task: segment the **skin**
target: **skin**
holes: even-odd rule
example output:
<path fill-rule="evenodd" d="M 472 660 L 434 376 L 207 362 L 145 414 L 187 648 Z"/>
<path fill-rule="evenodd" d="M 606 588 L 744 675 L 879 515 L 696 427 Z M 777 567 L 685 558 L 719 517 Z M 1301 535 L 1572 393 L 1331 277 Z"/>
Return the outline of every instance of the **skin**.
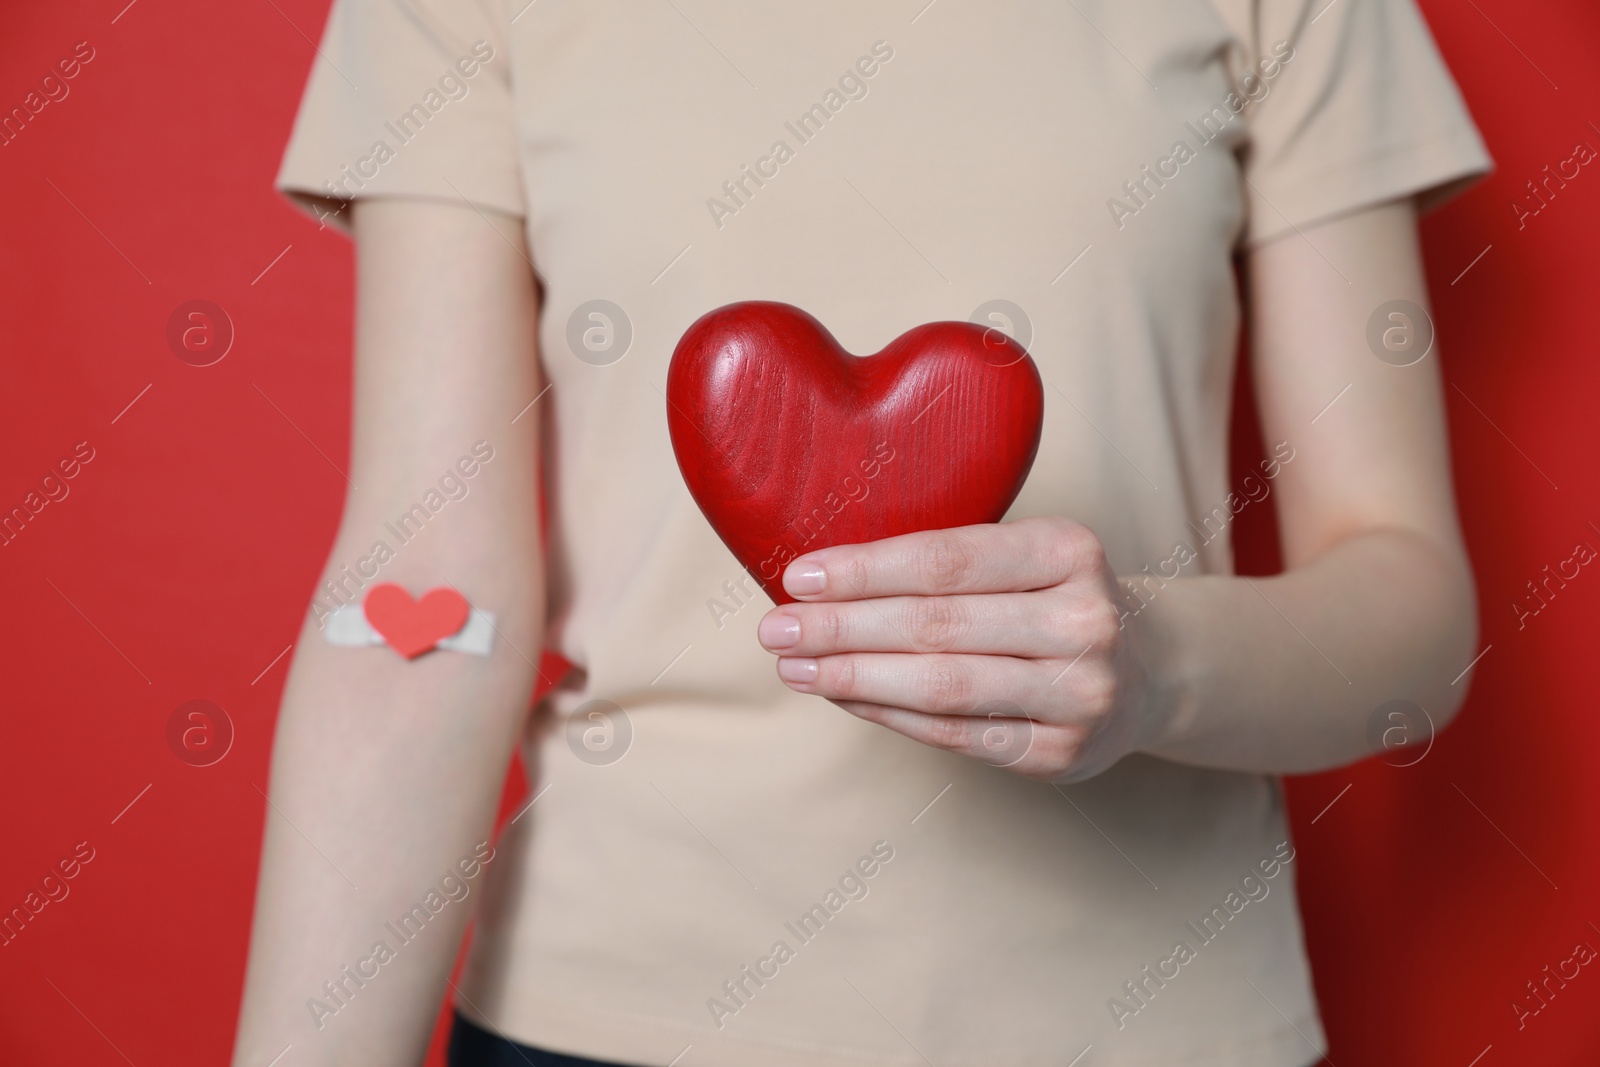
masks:
<path fill-rule="evenodd" d="M 1398 203 L 1351 215 L 1251 251 L 1246 270 L 1257 385 L 1267 439 L 1295 441 L 1298 455 L 1274 481 L 1288 571 L 1275 578 L 1192 577 L 1169 581 L 1140 612 L 1130 614 L 1095 533 L 1068 517 L 1031 519 L 827 549 L 793 561 L 784 581 L 803 602 L 769 612 L 760 633 L 788 684 L 920 741 L 994 762 L 993 731 L 1028 742 L 1003 748 L 1011 770 L 1038 779 L 1081 780 L 1136 752 L 1218 768 L 1280 773 L 1330 767 L 1366 754 L 1365 720 L 1383 700 L 1409 695 L 1444 725 L 1466 686 L 1449 684 L 1474 655 L 1474 596 L 1452 500 L 1436 354 L 1403 370 L 1376 361 L 1362 340 L 1370 309 L 1397 297 L 1427 306 L 1410 204 Z M 306 1005 L 462 859 L 489 838 L 504 771 L 526 717 L 544 628 L 544 580 L 537 514 L 540 405 L 509 422 L 542 389 L 536 345 L 537 288 L 518 221 L 449 202 L 371 199 L 351 208 L 359 258 L 352 487 L 324 578 L 355 560 L 478 439 L 492 442 L 496 458 L 380 574 L 417 593 L 448 581 L 498 618 L 493 656 L 433 653 L 407 663 L 386 648 L 340 649 L 322 642 L 310 620 L 299 639 L 277 728 L 248 975 L 233 1064 L 262 1067 L 292 1045 L 283 1065 L 419 1062 L 477 891 L 446 908 L 319 1029 Z M 990 719 L 991 701 L 1007 701 L 1010 718 Z M 1309 421 L 1350 382 L 1350 390 L 1313 425 Z"/>
<path fill-rule="evenodd" d="M 382 526 L 405 512 L 480 439 L 491 443 L 495 456 L 470 479 L 468 496 L 450 502 L 380 570 L 378 580 L 401 583 L 415 595 L 447 582 L 496 617 L 498 634 L 490 657 L 435 651 L 408 662 L 386 647 L 342 648 L 324 642 L 310 618 L 300 635 L 276 729 L 263 852 L 244 998 L 233 1062 L 238 1067 L 263 1067 L 292 1043 L 280 1066 L 419 1063 L 484 876 L 480 870 L 464 900 L 450 903 L 318 1029 L 306 1001 L 314 996 L 333 1006 L 322 985 L 370 954 L 377 940 L 399 945 L 382 924 L 398 920 L 480 843 L 489 841 L 506 769 L 529 707 L 544 624 L 544 585 L 537 502 L 540 404 L 510 422 L 543 389 L 535 346 L 537 294 L 518 220 L 445 202 L 373 199 L 353 205 L 358 277 L 351 488 L 324 579 L 368 554 L 378 538 L 397 544 Z"/>
<path fill-rule="evenodd" d="M 1139 599 L 1127 597 L 1095 532 L 1067 517 L 1025 519 L 828 548 L 797 558 L 784 570 L 785 589 L 801 601 L 765 615 L 758 631 L 784 683 L 928 745 L 997 763 L 1032 779 L 1081 781 L 1134 753 L 1229 770 L 1288 774 L 1329 768 L 1368 755 L 1367 722 L 1374 709 L 1391 698 L 1414 699 L 1441 728 L 1458 709 L 1466 684 L 1452 684 L 1473 658 L 1477 636 L 1474 586 L 1455 514 L 1437 354 L 1402 369 L 1377 360 L 1365 344 L 1366 319 L 1378 305 L 1397 297 L 1428 307 L 1412 204 L 1401 200 L 1349 215 L 1258 247 L 1247 255 L 1246 280 L 1255 378 L 1266 440 L 1295 442 L 1296 455 L 1275 480 L 1286 571 L 1272 578 L 1205 576 L 1177 578 Z"/>

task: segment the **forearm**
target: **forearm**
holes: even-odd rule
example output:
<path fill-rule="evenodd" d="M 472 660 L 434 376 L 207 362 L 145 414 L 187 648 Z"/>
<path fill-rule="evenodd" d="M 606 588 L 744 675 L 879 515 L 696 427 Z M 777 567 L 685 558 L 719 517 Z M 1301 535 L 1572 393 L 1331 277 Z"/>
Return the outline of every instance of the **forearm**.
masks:
<path fill-rule="evenodd" d="M 493 572 L 469 559 L 431 559 L 420 545 L 383 575 L 417 591 L 447 579 L 495 615 L 499 631 L 491 657 L 436 651 L 409 663 L 386 647 L 355 649 L 329 646 L 311 623 L 302 634 L 277 727 L 249 973 L 235 1064 L 261 1067 L 292 1042 L 296 1064 L 408 1063 L 420 1057 L 483 875 L 468 879 L 456 864 L 489 839 L 503 774 L 528 706 L 539 651 L 542 597 L 532 565 L 515 565 Z M 400 921 L 431 892 L 445 902 L 418 933 Z M 438 883 L 451 872 L 466 894 L 452 901 Z M 394 954 L 381 964 L 373 954 L 380 942 Z M 346 977 L 345 968 L 371 975 L 360 985 Z M 523 541 L 516 551 L 533 556 L 533 542 Z M 371 542 L 339 546 L 360 553 Z M 330 995 L 323 983 L 333 980 L 338 996 Z M 500 551 L 481 557 L 514 558 Z"/>
<path fill-rule="evenodd" d="M 1145 751 L 1179 762 L 1264 773 L 1302 773 L 1336 766 L 1370 754 L 1367 723 L 1378 706 L 1391 699 L 1415 700 L 1441 729 L 1460 704 L 1466 685 L 1452 684 L 1474 655 L 1476 616 L 1472 577 L 1463 557 L 1412 532 L 1381 528 L 1350 537 L 1313 560 L 1273 578 L 1211 576 L 1171 580 L 1136 599 L 1127 625 L 1138 627 L 1149 653 L 1153 699 L 1162 705 L 1165 727 Z"/>

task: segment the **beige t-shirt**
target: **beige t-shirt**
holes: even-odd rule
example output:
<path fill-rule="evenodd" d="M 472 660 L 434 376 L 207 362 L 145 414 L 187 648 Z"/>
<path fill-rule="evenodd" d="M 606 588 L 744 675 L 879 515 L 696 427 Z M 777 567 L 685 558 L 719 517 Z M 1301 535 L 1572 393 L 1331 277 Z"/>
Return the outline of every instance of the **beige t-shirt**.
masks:
<path fill-rule="evenodd" d="M 815 314 L 851 352 L 871 353 L 917 323 L 980 316 L 1014 332 L 1032 352 L 1047 387 L 1042 445 L 1012 516 L 1066 514 L 1096 530 L 1120 574 L 1229 573 L 1231 514 L 1271 484 L 1227 485 L 1226 443 L 1239 309 L 1231 263 L 1237 249 L 1367 204 L 1444 187 L 1489 166 L 1482 144 L 1411 0 L 922 0 L 777 4 L 727 0 L 337 0 L 279 181 L 297 197 L 403 195 L 458 200 L 522 216 L 546 293 L 540 328 L 550 512 L 549 644 L 579 666 L 530 727 L 526 754 L 539 800 L 506 834 L 470 957 L 461 1010 L 514 1039 L 578 1055 L 649 1065 L 1213 1065 L 1283 1067 L 1312 1061 L 1323 1043 L 1296 912 L 1292 850 L 1277 781 L 1133 756 L 1089 782 L 1058 789 L 906 739 L 781 685 L 754 629 L 767 605 L 690 499 L 669 447 L 663 390 L 672 347 L 694 318 L 737 299 L 785 300 Z"/>

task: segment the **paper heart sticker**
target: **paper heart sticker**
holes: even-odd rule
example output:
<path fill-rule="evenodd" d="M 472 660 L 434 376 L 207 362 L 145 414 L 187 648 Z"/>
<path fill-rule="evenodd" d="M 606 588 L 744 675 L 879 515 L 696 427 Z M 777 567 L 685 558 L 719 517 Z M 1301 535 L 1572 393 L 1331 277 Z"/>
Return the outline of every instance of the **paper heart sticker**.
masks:
<path fill-rule="evenodd" d="M 414 599 L 404 587 L 393 583 L 384 583 L 373 587 L 364 599 L 363 612 L 368 622 L 383 638 L 390 647 L 407 659 L 413 659 L 435 647 L 436 643 L 459 632 L 467 622 L 471 609 L 466 599 L 452 588 L 442 587 L 430 590 L 419 599 Z"/>
<path fill-rule="evenodd" d="M 691 495 L 723 542 L 777 604 L 793 602 L 780 585 L 784 565 L 805 552 L 838 544 L 860 543 L 909 532 L 999 521 L 1020 491 L 1038 449 L 1044 400 L 1039 373 L 1024 349 L 1004 333 L 969 322 L 935 322 L 911 328 L 873 356 L 853 357 L 810 314 L 784 303 L 742 302 L 716 309 L 690 325 L 674 351 L 667 377 L 668 425 L 675 456 Z"/>

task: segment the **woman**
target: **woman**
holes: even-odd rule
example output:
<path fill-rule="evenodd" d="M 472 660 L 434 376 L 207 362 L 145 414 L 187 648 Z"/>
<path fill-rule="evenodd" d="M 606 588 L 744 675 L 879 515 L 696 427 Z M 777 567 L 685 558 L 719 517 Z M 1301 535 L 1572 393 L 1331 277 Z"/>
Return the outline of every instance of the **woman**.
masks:
<path fill-rule="evenodd" d="M 455 999 L 454 1063 L 789 1064 L 1308 1064 L 1324 1048 L 1294 904 L 1294 859 L 1276 775 L 1331 767 L 1365 756 L 1373 710 L 1403 698 L 1448 721 L 1475 645 L 1473 584 L 1457 527 L 1414 212 L 1489 166 L 1483 148 L 1411 0 L 1191 0 L 907 5 L 337 0 L 282 171 L 281 188 L 358 243 L 353 483 L 323 587 L 299 644 L 282 712 L 237 1063 L 416 1063 L 469 915 L 477 932 Z M 793 561 L 783 580 L 798 602 L 772 611 L 692 503 L 668 449 L 664 373 L 676 339 L 704 311 L 741 299 L 778 299 L 809 310 L 852 352 L 874 352 L 917 323 L 973 317 L 1009 330 L 1030 349 L 1046 385 L 1039 456 L 1007 522 L 821 550 Z M 449 584 L 496 621 L 489 655 L 338 647 L 319 634 L 327 616 L 381 580 L 421 591 Z M 1270 458 L 1248 480 L 1229 485 L 1226 446 L 1236 338 L 1246 324 Z M 1287 571 L 1268 580 L 1232 577 L 1230 523 L 1269 494 L 1276 497 Z M 504 765 L 520 742 L 535 799 L 489 844 Z M 577 665 L 529 716 L 541 647 Z"/>

